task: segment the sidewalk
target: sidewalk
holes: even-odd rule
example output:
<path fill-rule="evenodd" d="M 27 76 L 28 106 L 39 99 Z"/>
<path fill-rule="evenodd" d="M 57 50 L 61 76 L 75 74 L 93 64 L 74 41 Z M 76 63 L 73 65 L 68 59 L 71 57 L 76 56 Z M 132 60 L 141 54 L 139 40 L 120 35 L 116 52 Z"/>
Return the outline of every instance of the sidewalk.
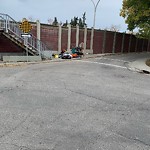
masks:
<path fill-rule="evenodd" d="M 150 73 L 150 67 L 146 65 L 146 62 L 149 58 L 150 60 L 150 57 L 148 58 L 149 57 L 145 58 L 139 59 L 133 62 L 131 62 L 128 64 L 131 70 L 137 71 L 140 72 Z"/>
<path fill-rule="evenodd" d="M 149 60 L 150 60 L 150 53 L 146 53 L 146 57 L 145 55 L 144 58 L 140 59 L 142 58 L 135 60 L 137 61 L 130 62 L 128 65 L 130 69 L 135 71 L 147 73 L 149 74 L 150 72 L 150 67 L 146 65 L 146 61 Z M 86 59 L 91 58 L 98 57 L 112 55 L 116 55 L 111 53 L 109 54 L 99 54 L 85 55 L 85 59 L 88 58 Z"/>

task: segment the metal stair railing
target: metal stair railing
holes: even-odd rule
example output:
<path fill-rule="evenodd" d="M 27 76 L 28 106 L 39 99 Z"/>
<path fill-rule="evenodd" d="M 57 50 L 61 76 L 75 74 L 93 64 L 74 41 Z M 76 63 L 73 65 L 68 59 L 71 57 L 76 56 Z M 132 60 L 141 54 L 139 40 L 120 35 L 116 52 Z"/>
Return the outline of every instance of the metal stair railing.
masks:
<path fill-rule="evenodd" d="M 16 38 L 14 39 L 21 43 L 24 43 L 24 39 L 21 35 L 24 33 L 20 30 L 19 25 L 19 23 L 14 20 L 14 19 L 9 16 L 10 15 L 0 13 L 0 30 L 2 30 L 8 34 L 13 38 Z M 30 52 L 34 55 L 38 55 L 42 56 L 43 52 L 43 51 L 48 50 L 47 46 L 42 42 L 36 38 L 36 37 L 32 35 L 29 39 L 28 37 L 27 44 L 24 46 L 27 46 L 29 52 Z"/>

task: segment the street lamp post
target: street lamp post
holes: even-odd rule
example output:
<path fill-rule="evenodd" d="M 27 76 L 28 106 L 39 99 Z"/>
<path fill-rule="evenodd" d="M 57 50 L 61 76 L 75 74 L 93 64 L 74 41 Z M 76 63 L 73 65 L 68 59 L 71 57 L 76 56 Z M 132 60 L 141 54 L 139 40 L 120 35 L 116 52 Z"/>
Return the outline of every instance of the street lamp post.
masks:
<path fill-rule="evenodd" d="M 97 7 L 100 1 L 100 0 L 97 1 L 97 3 L 94 2 L 94 0 L 91 0 L 94 6 L 94 12 L 93 25 L 91 36 L 91 45 L 90 49 L 93 50 L 93 43 L 94 31 L 95 27 L 96 13 Z"/>

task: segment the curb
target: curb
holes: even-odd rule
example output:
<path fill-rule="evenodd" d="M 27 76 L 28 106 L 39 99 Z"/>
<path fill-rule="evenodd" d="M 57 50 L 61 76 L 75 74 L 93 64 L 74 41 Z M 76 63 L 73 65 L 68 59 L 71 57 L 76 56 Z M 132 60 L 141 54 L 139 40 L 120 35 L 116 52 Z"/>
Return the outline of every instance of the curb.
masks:
<path fill-rule="evenodd" d="M 146 67 L 149 67 L 149 69 L 144 70 L 146 69 L 141 70 L 144 72 L 142 73 L 150 74 L 150 68 L 149 63 L 150 65 L 150 59 L 146 59 L 145 63 Z"/>
<path fill-rule="evenodd" d="M 41 63 L 39 62 L 10 62 L 12 63 L 8 62 L 1 62 L 0 65 L 0 67 L 8 67 L 21 66 L 26 66 L 27 65 Z"/>
<path fill-rule="evenodd" d="M 0 67 L 13 67 L 17 66 L 15 67 L 25 66 L 33 64 L 47 63 L 56 62 L 62 62 L 69 61 L 78 60 L 87 59 L 101 57 L 113 55 L 114 55 L 116 54 L 108 53 L 106 54 L 87 54 L 82 58 L 76 58 L 68 59 L 54 58 L 50 60 L 39 61 L 35 62 L 0 62 Z M 148 61 L 150 61 L 150 59 L 145 59 L 147 58 L 138 60 L 128 63 L 128 67 L 126 67 L 130 70 L 135 71 L 141 73 L 150 74 L 150 67 L 145 63 Z M 138 63 L 141 62 L 140 64 Z"/>
<path fill-rule="evenodd" d="M 0 67 L 10 67 L 19 66 L 23 66 L 33 64 L 45 63 L 56 62 L 61 62 L 68 61 L 77 60 L 86 59 L 100 57 L 111 55 L 115 55 L 111 53 L 106 53 L 108 54 L 87 54 L 82 58 L 76 58 L 68 59 L 54 58 L 50 60 L 39 61 L 35 62 L 0 62 Z"/>
<path fill-rule="evenodd" d="M 144 58 L 146 59 L 141 59 L 128 63 L 128 69 L 134 71 L 141 73 L 150 74 L 150 68 L 146 63 L 148 59 Z"/>

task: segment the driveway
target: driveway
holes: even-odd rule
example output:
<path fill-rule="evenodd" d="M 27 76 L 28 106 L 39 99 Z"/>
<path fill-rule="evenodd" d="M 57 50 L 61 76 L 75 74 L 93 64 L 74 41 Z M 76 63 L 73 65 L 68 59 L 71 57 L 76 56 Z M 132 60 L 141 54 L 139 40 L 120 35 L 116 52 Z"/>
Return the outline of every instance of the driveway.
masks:
<path fill-rule="evenodd" d="M 6 67 L 0 68 L 0 149 L 3 150 L 150 150 L 150 95 L 150 76 L 132 71 L 128 67 L 128 62 L 132 61 L 136 58 L 132 53 L 131 55 L 116 55 L 96 58 L 58 62 L 42 63 L 31 65 L 27 65 L 12 67 Z M 140 57 L 137 53 L 137 57 Z"/>

